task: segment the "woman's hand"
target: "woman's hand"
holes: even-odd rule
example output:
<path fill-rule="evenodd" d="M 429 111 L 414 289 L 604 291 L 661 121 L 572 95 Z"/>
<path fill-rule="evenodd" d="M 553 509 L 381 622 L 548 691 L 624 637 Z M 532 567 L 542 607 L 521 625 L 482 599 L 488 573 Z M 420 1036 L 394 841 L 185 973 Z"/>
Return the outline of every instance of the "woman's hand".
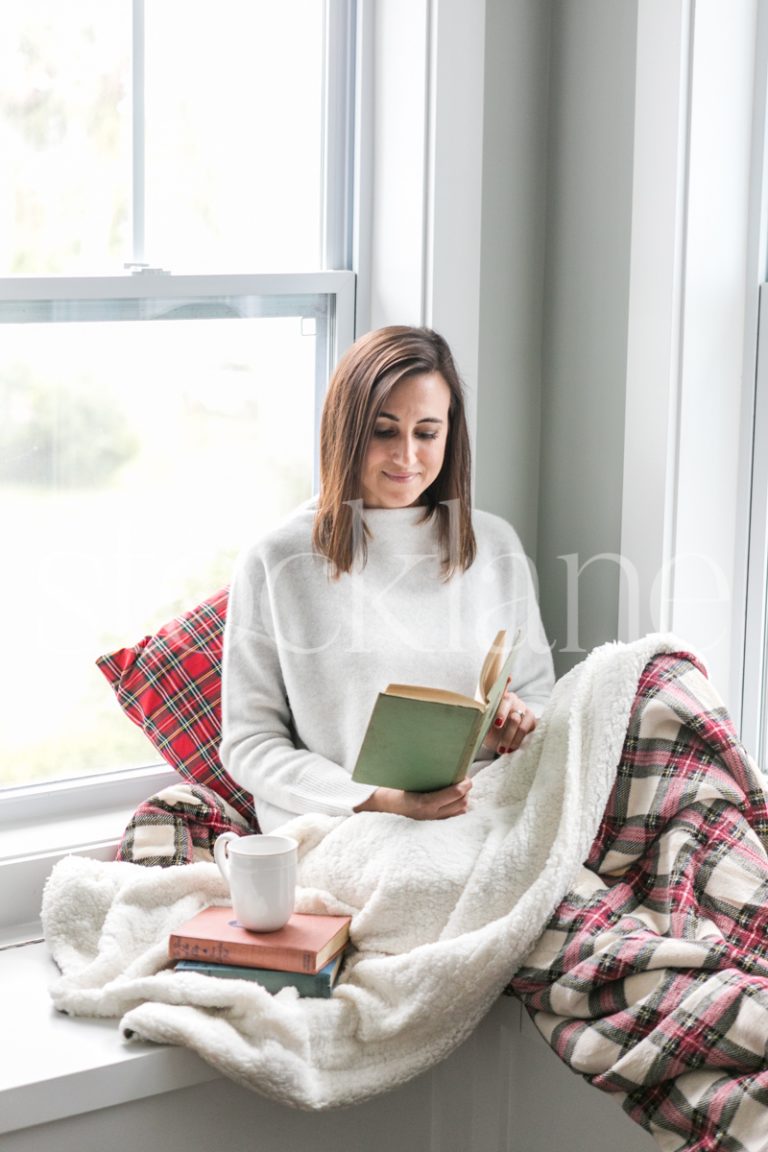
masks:
<path fill-rule="evenodd" d="M 519 747 L 523 740 L 536 726 L 536 718 L 534 714 L 515 693 L 507 689 L 503 696 L 498 710 L 483 744 L 499 755 L 514 751 Z"/>
<path fill-rule="evenodd" d="M 376 789 L 367 800 L 355 808 L 354 812 L 384 812 L 402 815 L 418 820 L 444 819 L 462 814 L 467 811 L 469 793 L 472 786 L 472 779 L 466 778 L 457 784 L 432 792 L 412 792 L 383 787 Z"/>

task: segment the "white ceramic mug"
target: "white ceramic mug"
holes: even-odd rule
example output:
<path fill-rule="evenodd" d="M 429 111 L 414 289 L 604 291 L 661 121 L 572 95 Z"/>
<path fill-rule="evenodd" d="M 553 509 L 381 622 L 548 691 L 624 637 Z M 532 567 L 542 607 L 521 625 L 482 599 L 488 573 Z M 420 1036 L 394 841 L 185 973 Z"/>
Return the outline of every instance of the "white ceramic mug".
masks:
<path fill-rule="evenodd" d="M 277 835 L 254 835 L 240 836 L 226 831 L 218 837 L 214 846 L 214 859 L 229 886 L 234 910 L 237 919 L 244 928 L 256 931 L 274 931 L 284 926 L 294 910 L 297 863 L 297 842 L 289 837 Z"/>

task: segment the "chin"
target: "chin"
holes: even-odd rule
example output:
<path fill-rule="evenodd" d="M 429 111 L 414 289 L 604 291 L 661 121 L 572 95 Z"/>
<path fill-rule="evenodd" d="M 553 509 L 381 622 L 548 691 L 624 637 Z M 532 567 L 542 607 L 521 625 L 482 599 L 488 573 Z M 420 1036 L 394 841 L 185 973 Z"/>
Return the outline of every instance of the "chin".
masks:
<path fill-rule="evenodd" d="M 421 489 L 415 490 L 412 489 L 408 491 L 383 494 L 381 499 L 382 506 L 394 509 L 411 507 L 419 504 L 423 493 Z"/>

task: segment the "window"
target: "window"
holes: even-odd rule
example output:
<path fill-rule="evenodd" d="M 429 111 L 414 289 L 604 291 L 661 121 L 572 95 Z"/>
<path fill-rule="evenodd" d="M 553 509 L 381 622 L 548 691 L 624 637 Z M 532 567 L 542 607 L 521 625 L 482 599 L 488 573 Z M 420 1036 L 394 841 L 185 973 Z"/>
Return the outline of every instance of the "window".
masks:
<path fill-rule="evenodd" d="M 760 290 L 756 386 L 754 409 L 752 416 L 752 449 L 749 530 L 749 560 L 747 572 L 743 718 L 743 738 L 763 770 L 768 772 L 768 458 L 766 451 L 768 434 L 768 285 L 763 284 Z"/>
<path fill-rule="evenodd" d="M 6 718 L 0 737 L 0 774 L 5 785 L 147 763 L 149 746 L 141 733 L 122 718 L 94 661 L 96 655 L 133 642 L 227 581 L 238 547 L 286 514 L 313 490 L 313 448 L 334 318 L 333 294 L 264 295 L 270 283 L 263 277 L 205 277 L 206 296 L 196 295 L 197 278 L 163 277 L 152 288 L 132 278 L 103 287 L 114 298 L 0 301 L 0 379 L 3 396 L 0 525 L 5 540 L 17 542 L 6 555 L 2 578 L 5 603 L 23 609 L 6 614 L 6 642 L 15 655 L 0 674 L 0 685 Z"/>
<path fill-rule="evenodd" d="M 0 786 L 13 787 L 153 763 L 157 755 L 120 713 L 93 661 L 100 653 L 131 643 L 226 582 L 237 550 L 313 492 L 317 416 L 331 365 L 353 336 L 354 282 L 349 266 L 353 5 L 347 0 L 227 0 L 190 6 L 182 0 L 82 0 L 73 7 L 50 0 L 19 0 L 4 7 L 0 62 L 0 130 L 4 159 L 0 212 L 0 522 L 7 553 L 0 578 L 6 611 L 6 645 L 14 654 L 0 675 L 5 720 L 0 737 Z"/>
<path fill-rule="evenodd" d="M 320 268 L 323 237 L 323 154 L 344 119 L 337 116 L 325 133 L 324 103 L 344 58 L 342 6 L 329 0 L 220 0 L 190 4 L 182 0 L 79 0 L 75 7 L 52 0 L 11 0 L 3 6 L 0 78 L 0 128 L 5 162 L 0 205 L 0 274 L 77 275 L 123 270 L 123 263 L 150 261 L 174 271 L 295 271 Z"/>
<path fill-rule="evenodd" d="M 744 602 L 741 729 L 741 738 L 764 772 L 768 772 L 768 454 L 768 279 L 768 135 L 768 10 L 759 4 L 753 35 L 755 69 L 750 190 L 747 280 L 749 292 L 747 305 L 741 451 L 743 467 L 740 508 L 736 511 L 744 557 L 742 592 Z"/>

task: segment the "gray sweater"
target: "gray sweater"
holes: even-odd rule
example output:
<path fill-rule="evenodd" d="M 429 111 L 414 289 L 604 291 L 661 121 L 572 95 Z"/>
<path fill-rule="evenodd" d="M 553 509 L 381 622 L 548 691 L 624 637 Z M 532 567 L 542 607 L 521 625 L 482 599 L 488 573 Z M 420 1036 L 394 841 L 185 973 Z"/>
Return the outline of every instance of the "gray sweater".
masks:
<path fill-rule="evenodd" d="M 498 630 L 506 627 L 510 641 L 520 627 L 523 641 L 514 662 L 512 687 L 536 713 L 540 712 L 553 686 L 552 657 L 543 632 L 527 561 L 515 531 L 502 519 L 476 510 L 472 516 L 479 549 L 473 566 L 446 582 L 441 578 L 440 559 L 434 525 L 420 522 L 423 508 L 365 509 L 365 520 L 372 533 L 366 565 L 333 580 L 326 560 L 312 551 L 311 538 L 314 504 L 310 502 L 241 556 L 231 585 L 224 644 L 221 760 L 232 777 L 253 795 L 262 831 L 270 831 L 291 817 L 308 811 L 347 816 L 375 790 L 350 779 L 376 695 L 391 682 L 436 686 L 473 696 L 482 662 Z"/>

